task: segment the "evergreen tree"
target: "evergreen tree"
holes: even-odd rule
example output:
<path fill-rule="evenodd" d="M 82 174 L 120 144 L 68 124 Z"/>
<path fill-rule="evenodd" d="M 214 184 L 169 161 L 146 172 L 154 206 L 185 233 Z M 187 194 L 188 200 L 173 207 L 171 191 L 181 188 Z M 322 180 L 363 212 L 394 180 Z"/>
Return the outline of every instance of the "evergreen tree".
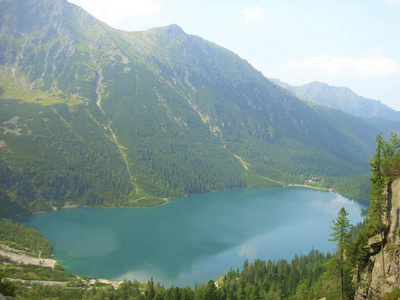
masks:
<path fill-rule="evenodd" d="M 333 237 L 329 240 L 336 243 L 337 249 L 336 253 L 331 260 L 328 265 L 330 272 L 333 276 L 333 278 L 336 278 L 340 280 L 340 294 L 342 300 L 348 297 L 348 295 L 352 293 L 351 278 L 351 271 L 350 260 L 346 256 L 346 252 L 349 248 L 350 242 L 350 223 L 347 217 L 348 213 L 344 207 L 342 207 L 339 212 L 336 220 L 333 220 L 333 226 L 331 226 L 333 232 L 329 235 Z"/>
<path fill-rule="evenodd" d="M 385 220 L 386 214 L 386 197 L 384 193 L 385 187 L 385 183 L 383 175 L 383 166 L 385 160 L 383 156 L 383 151 L 384 143 L 382 138 L 382 134 L 378 134 L 376 140 L 377 138 L 377 149 L 375 155 L 371 158 L 370 162 L 372 174 L 371 182 L 371 186 L 370 199 L 371 202 L 368 215 L 368 224 L 371 228 L 374 234 L 379 234 L 381 241 L 382 265 L 384 278 L 385 276 L 384 248 L 384 235 L 386 228 Z M 386 149 L 388 148 L 386 145 Z"/>
<path fill-rule="evenodd" d="M 204 295 L 204 299 L 211 300 L 217 300 L 219 299 L 218 295 L 218 291 L 213 280 L 211 280 L 207 283 Z"/>
<path fill-rule="evenodd" d="M 153 278 L 151 278 L 151 280 L 147 283 L 145 295 L 146 300 L 150 300 L 154 299 L 156 292 L 155 294 L 154 283 Z"/>
<path fill-rule="evenodd" d="M 194 294 L 194 300 L 200 300 L 204 299 L 204 289 L 203 287 L 205 286 L 198 284 L 195 285 Z"/>
<path fill-rule="evenodd" d="M 387 177 L 400 177 L 400 140 L 396 134 L 392 132 L 391 137 L 389 142 L 384 141 L 382 147 L 382 155 L 384 158 L 382 166 L 383 175 Z"/>
<path fill-rule="evenodd" d="M 296 294 L 296 298 L 304 300 L 305 299 L 309 299 L 309 293 L 310 293 L 308 285 L 307 280 L 303 280 L 297 285 Z"/>

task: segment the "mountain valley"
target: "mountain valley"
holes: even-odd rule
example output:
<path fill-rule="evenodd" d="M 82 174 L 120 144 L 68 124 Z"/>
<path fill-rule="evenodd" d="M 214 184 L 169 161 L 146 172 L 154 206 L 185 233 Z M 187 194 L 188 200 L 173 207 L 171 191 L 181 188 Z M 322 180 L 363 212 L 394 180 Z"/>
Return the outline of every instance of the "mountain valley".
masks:
<path fill-rule="evenodd" d="M 301 184 L 315 176 L 326 178 L 326 185 L 346 194 L 366 198 L 368 193 L 369 158 L 375 147 L 375 135 L 379 133 L 399 132 L 400 123 L 387 120 L 364 120 L 336 110 L 310 104 L 274 84 L 248 63 L 230 51 L 196 36 L 189 35 L 176 25 L 136 32 L 126 32 L 112 28 L 65 0 L 26 1 L 2 0 L 0 4 L 0 139 L 0 217 L 8 217 L 72 206 L 121 206 L 142 207 L 165 203 L 170 198 L 230 188 Z"/>

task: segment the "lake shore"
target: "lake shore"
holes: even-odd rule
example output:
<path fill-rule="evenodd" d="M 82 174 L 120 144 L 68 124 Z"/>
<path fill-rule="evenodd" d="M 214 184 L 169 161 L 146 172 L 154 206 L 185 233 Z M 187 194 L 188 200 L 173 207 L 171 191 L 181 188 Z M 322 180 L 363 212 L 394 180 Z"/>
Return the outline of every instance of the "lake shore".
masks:
<path fill-rule="evenodd" d="M 24 215 L 20 215 L 12 219 L 17 220 L 15 219 L 26 217 L 26 216 L 44 214 L 57 211 L 74 209 L 87 208 L 100 208 L 104 209 L 113 208 L 133 208 L 138 209 L 154 207 L 167 204 L 176 199 L 183 198 L 205 194 L 208 194 L 222 192 L 228 190 L 253 189 L 260 189 L 272 187 L 301 187 L 316 190 L 334 192 L 336 191 L 332 188 L 327 188 L 317 187 L 305 184 L 286 184 L 282 183 L 275 186 L 266 186 L 246 187 L 234 188 L 217 190 L 213 190 L 206 192 L 190 194 L 190 195 L 187 194 L 180 197 L 170 198 L 160 198 L 161 202 L 157 204 L 153 204 L 148 206 L 125 205 L 112 205 L 106 204 L 93 206 L 81 205 L 75 203 L 67 202 L 62 206 L 57 208 L 57 207 L 52 206 L 52 210 L 31 212 Z M 352 195 L 348 197 L 353 197 Z"/>
<path fill-rule="evenodd" d="M 56 260 L 52 259 L 43 258 L 35 257 L 30 256 L 23 252 L 9 247 L 5 245 L 0 244 L 0 255 L 9 258 L 11 261 L 27 265 L 35 265 L 54 268 L 57 262 Z"/>
<path fill-rule="evenodd" d="M 38 258 L 28 255 L 22 251 L 14 249 L 0 243 L 0 256 L 6 257 L 15 263 L 26 265 L 33 265 L 54 268 L 57 263 L 55 259 L 42 258 Z M 31 285 L 39 284 L 42 285 L 52 285 L 67 286 L 68 282 L 53 281 L 37 280 L 28 280 L 12 278 L 6 278 L 7 281 L 14 282 L 25 283 Z M 85 285 L 92 286 L 98 283 L 106 285 L 112 285 L 114 289 L 117 289 L 118 287 L 124 281 L 114 281 L 106 279 L 94 278 L 83 281 Z M 79 279 L 79 276 L 76 278 Z"/>
<path fill-rule="evenodd" d="M 305 184 L 289 184 L 286 186 L 293 187 L 302 187 L 312 189 L 324 191 L 334 192 L 334 189 L 330 188 L 324 188 L 312 186 Z"/>

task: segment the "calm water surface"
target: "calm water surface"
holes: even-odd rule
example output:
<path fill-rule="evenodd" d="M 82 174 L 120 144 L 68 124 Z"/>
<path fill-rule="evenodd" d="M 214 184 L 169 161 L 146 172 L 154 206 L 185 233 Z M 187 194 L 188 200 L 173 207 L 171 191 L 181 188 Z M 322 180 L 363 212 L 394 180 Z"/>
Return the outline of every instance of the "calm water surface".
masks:
<path fill-rule="evenodd" d="M 21 220 L 24 224 L 36 228 L 53 244 L 56 258 L 64 268 L 75 274 L 118 280 L 133 279 L 145 282 L 153 277 L 155 282 L 160 282 L 166 286 L 183 286 L 206 282 L 224 275 L 231 268 L 241 268 L 243 261 L 247 259 L 251 261 L 256 258 L 276 260 L 282 258 L 290 260 L 296 254 L 306 254 L 313 248 L 325 252 L 335 250 L 333 243 L 328 241 L 332 223 L 341 207 L 345 207 L 353 224 L 362 220 L 360 213 L 365 204 L 350 200 L 334 193 L 292 187 L 280 188 L 247 189 L 231 190 L 193 196 L 174 200 L 167 205 L 142 209 L 100 209 L 86 208 L 65 210 L 32 216 Z"/>

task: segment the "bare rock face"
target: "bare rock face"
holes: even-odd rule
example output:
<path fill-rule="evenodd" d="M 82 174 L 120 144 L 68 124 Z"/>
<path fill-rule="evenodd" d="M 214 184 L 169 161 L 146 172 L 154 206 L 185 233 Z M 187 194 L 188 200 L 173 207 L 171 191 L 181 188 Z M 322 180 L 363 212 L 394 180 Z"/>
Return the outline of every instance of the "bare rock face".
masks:
<path fill-rule="evenodd" d="M 382 299 L 384 294 L 392 292 L 395 288 L 400 286 L 400 238 L 399 234 L 400 190 L 400 179 L 396 179 L 389 187 L 388 192 L 388 209 L 389 207 L 388 223 L 389 231 L 385 238 L 386 242 L 384 249 L 385 271 L 383 271 L 382 264 L 382 254 L 380 248 L 380 237 L 376 236 L 370 239 L 367 246 L 363 248 L 367 253 L 371 254 L 369 260 L 365 263 L 359 266 L 356 287 L 355 299 Z"/>
<path fill-rule="evenodd" d="M 380 252 L 381 246 L 381 236 L 378 234 L 368 240 L 368 244 L 362 248 L 363 250 L 364 251 L 369 254 L 375 255 Z"/>

